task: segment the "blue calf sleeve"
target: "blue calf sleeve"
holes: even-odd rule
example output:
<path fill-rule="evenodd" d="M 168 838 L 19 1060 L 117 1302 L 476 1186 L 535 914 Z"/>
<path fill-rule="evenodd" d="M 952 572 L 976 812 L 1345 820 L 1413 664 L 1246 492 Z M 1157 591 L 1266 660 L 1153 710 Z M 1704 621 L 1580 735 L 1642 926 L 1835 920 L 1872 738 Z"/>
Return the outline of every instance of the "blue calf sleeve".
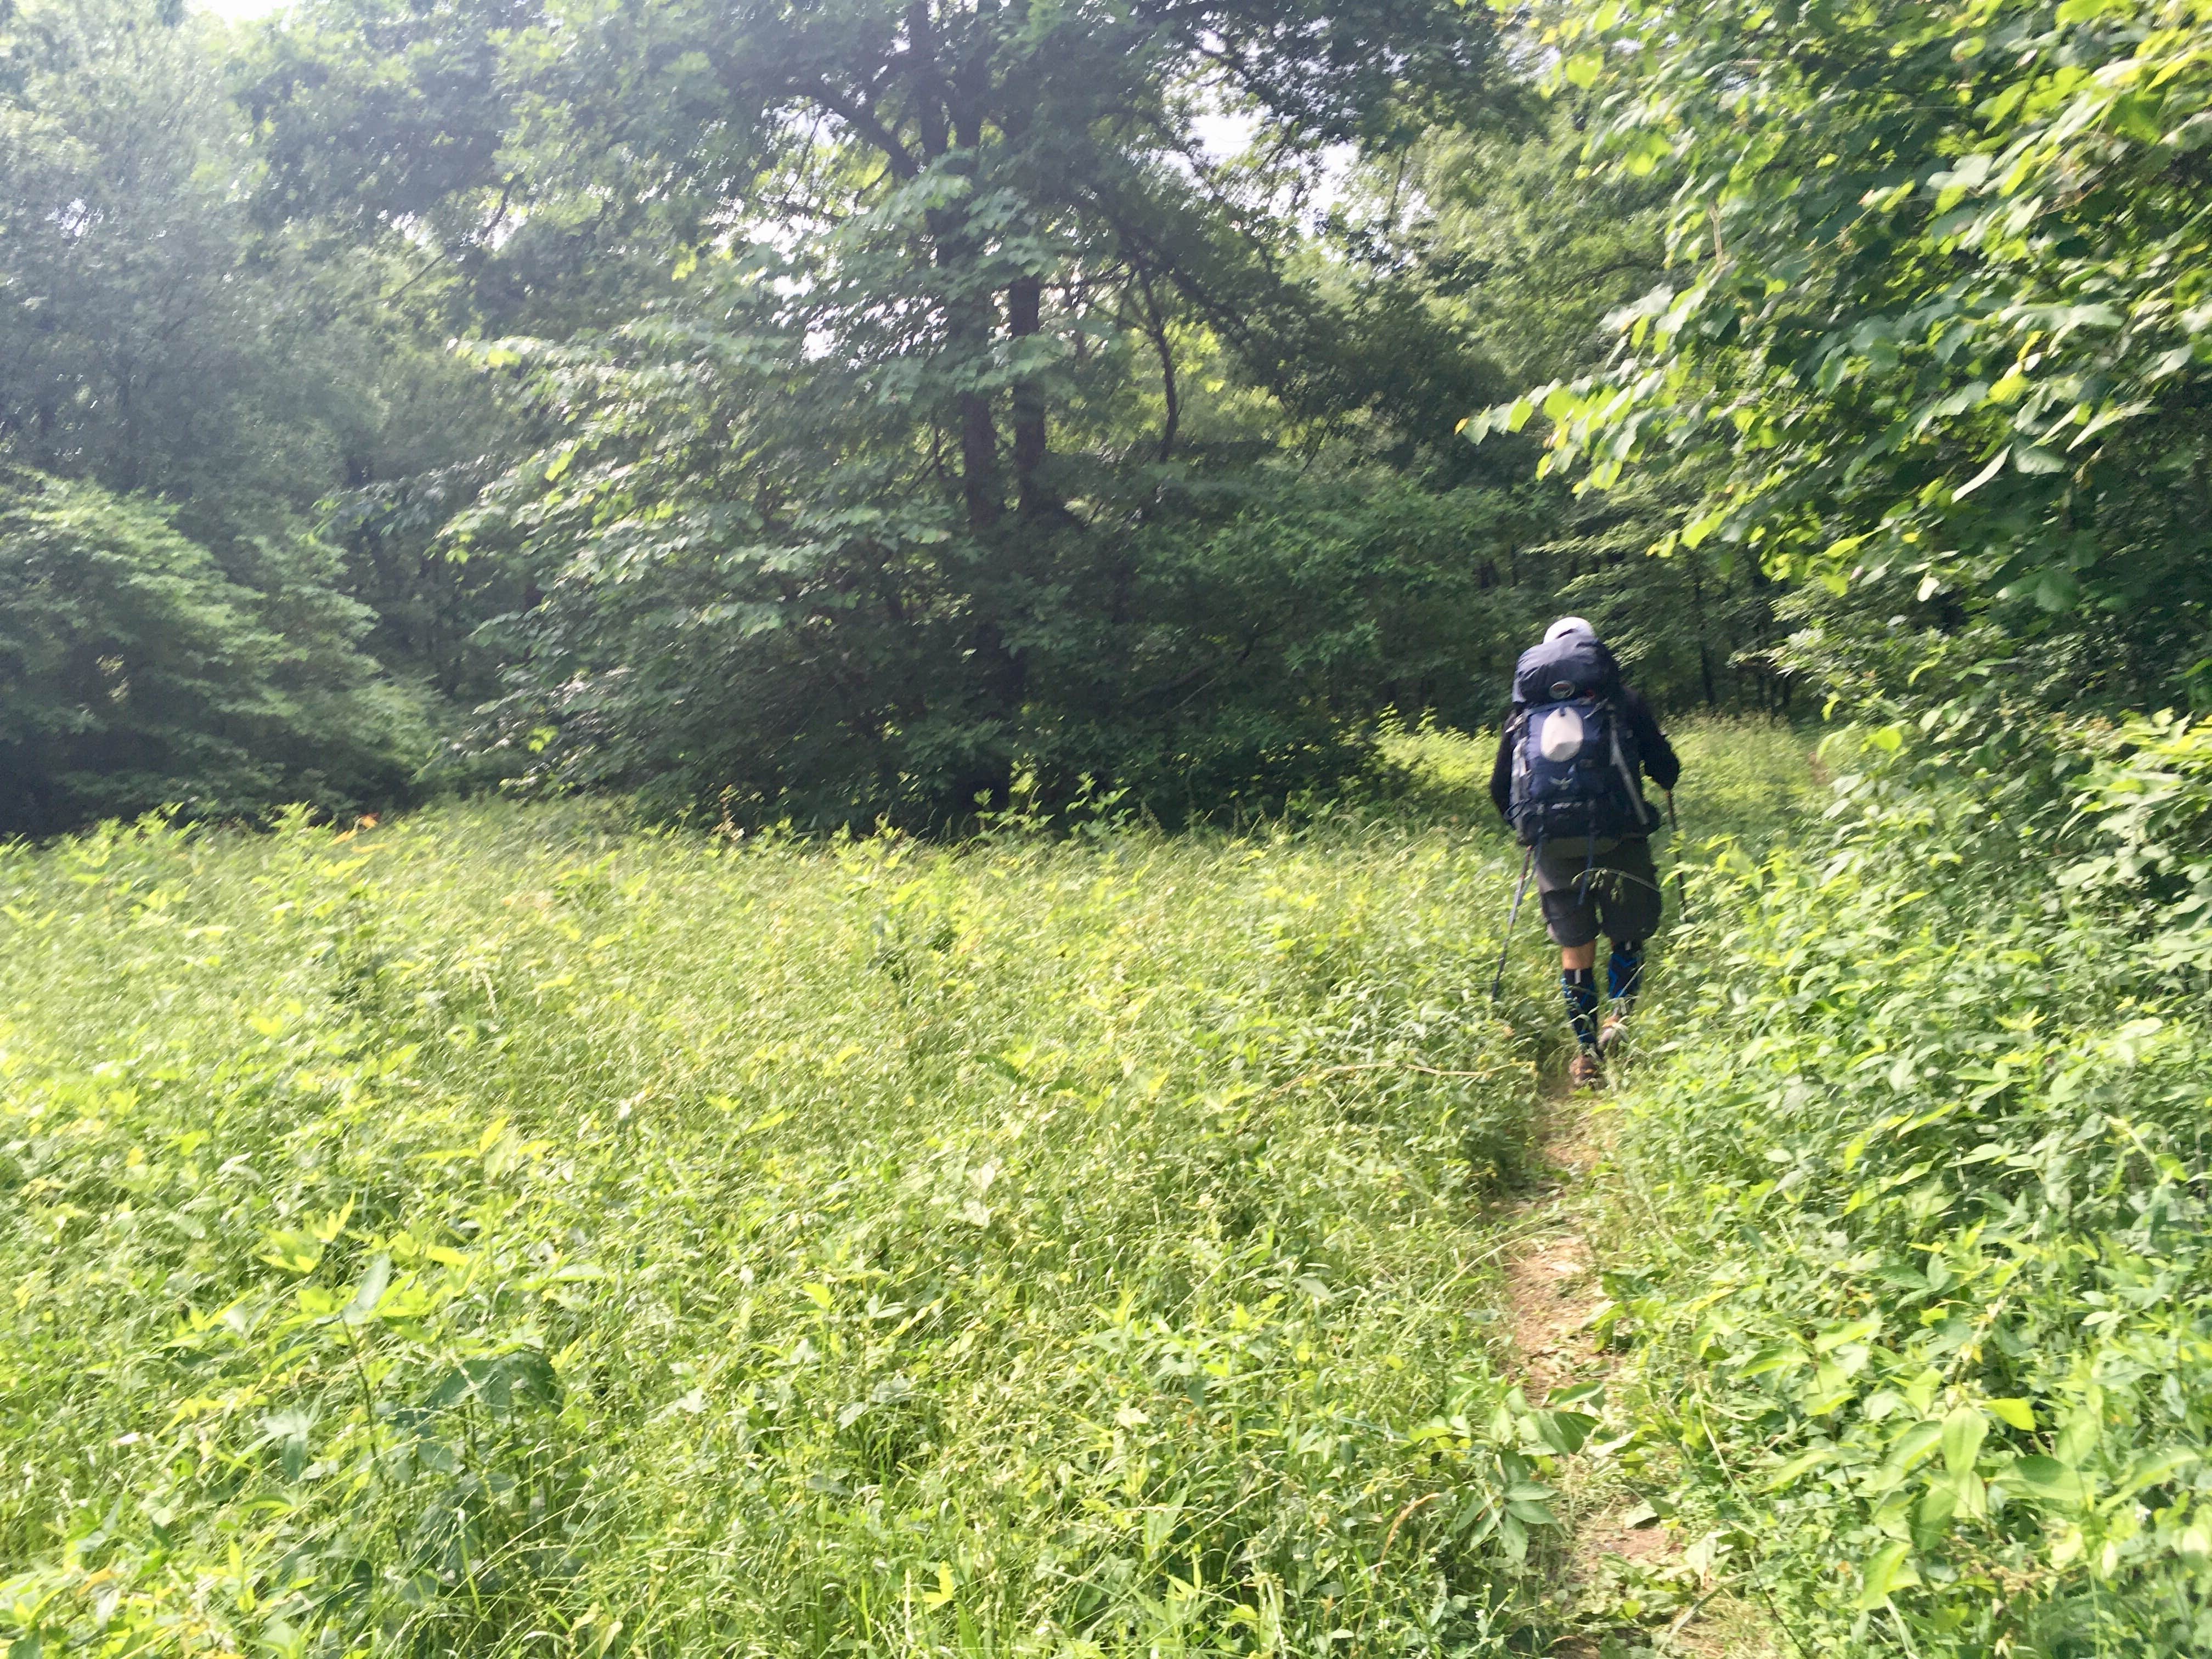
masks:
<path fill-rule="evenodd" d="M 1594 969 L 1563 970 L 1561 977 L 1562 992 L 1571 1026 L 1578 1042 L 1586 1048 L 1595 1048 L 1598 1036 L 1597 1019 L 1599 1002 Z"/>
<path fill-rule="evenodd" d="M 1639 991 L 1644 959 L 1641 945 L 1626 945 L 1615 942 L 1608 957 L 1607 974 L 1608 999 L 1617 1002 L 1632 1002 Z"/>

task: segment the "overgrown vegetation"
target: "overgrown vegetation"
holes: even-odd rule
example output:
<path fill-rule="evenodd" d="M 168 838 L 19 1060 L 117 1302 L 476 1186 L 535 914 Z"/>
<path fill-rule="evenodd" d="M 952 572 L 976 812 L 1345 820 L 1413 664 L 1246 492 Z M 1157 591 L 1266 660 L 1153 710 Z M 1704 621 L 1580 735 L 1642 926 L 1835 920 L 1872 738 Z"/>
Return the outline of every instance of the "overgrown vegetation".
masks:
<path fill-rule="evenodd" d="M 1630 0 L 1565 9 L 1552 32 L 1553 83 L 1595 100 L 1590 155 L 1606 174 L 1668 185 L 1667 277 L 1611 319 L 1618 350 L 1599 372 L 1540 386 L 1481 418 L 1478 430 L 1518 430 L 1540 410 L 1549 423 L 1547 460 L 1599 483 L 1638 474 L 1684 484 L 1697 499 L 1659 538 L 1667 548 L 1733 547 L 1777 577 L 1799 577 L 1790 658 L 1850 702 L 1940 702 L 1996 681 L 2039 709 L 2195 700 L 2204 648 L 2205 372 L 2212 356 L 2203 253 L 2211 228 L 2203 149 L 2212 136 L 2206 9 L 2191 0 L 1960 0 L 1702 6 L 1690 27 L 1672 4 Z"/>
<path fill-rule="evenodd" d="M 2212 5 L 2203 0 L 1572 0 L 1565 3 L 594 0 L 321 0 L 233 24 L 160 0 L 0 2 L 0 1615 L 14 1659 L 53 1651 L 1514 1652 L 1574 1632 L 1627 1653 L 1732 1594 L 1802 1653 L 2135 1655 L 2212 1647 L 2203 1222 L 2212 828 L 2206 701 Z M 1593 617 L 1660 710 L 1832 715 L 1818 819 L 1799 732 L 1709 724 L 1686 772 L 1696 924 L 1667 947 L 1620 1095 L 1606 1317 L 1625 1388 L 1530 1407 L 1502 1369 L 1486 1290 L 1554 1018 L 1533 943 L 1502 1009 L 1482 1000 L 1511 872 L 1481 798 L 1503 668 L 1558 611 Z M 1632 1493 L 1697 1543 L 1656 1598 L 1562 1598 L 1553 1488 Z M 500 789 L 560 803 L 461 803 L 379 826 L 363 813 Z"/>
<path fill-rule="evenodd" d="M 4 859 L 0 1265 L 0 1633 L 43 1651 L 561 1652 L 1509 1652 L 1552 1629 L 1553 1477 L 1594 1421 L 1571 1400 L 1531 1411 L 1504 1370 L 1488 1295 L 1502 1243 L 1488 1206 L 1516 1176 L 1547 1042 L 1547 976 L 1526 957 L 1502 1020 L 1485 996 L 1511 872 L 1508 848 L 1474 817 L 1352 817 L 1225 838 L 1104 826 L 1056 840 L 1008 826 L 960 848 L 887 836 L 827 844 L 637 832 L 593 810 L 471 807 L 339 834 L 297 820 L 264 837 L 125 826 Z M 1480 757 L 1434 736 L 1409 741 L 1475 774 Z"/>
<path fill-rule="evenodd" d="M 1706 1546 L 1740 1596 L 1769 1607 L 1805 1652 L 2193 1653 L 2208 1641 L 2204 1168 L 2208 1063 L 2197 864 L 2172 839 L 2200 833 L 2208 785 L 2202 737 L 2169 722 L 2085 736 L 2086 748 L 1939 786 L 1913 775 L 1916 753 L 1893 729 L 1830 742 L 1840 801 L 1833 830 L 1755 855 L 1722 840 L 1695 895 L 1703 915 L 1680 946 L 1703 965 L 1700 985 L 1677 984 L 1650 1061 L 1618 1119 L 1615 1258 L 1601 1329 L 1636 1357 L 1632 1397 L 1661 1510 Z"/>

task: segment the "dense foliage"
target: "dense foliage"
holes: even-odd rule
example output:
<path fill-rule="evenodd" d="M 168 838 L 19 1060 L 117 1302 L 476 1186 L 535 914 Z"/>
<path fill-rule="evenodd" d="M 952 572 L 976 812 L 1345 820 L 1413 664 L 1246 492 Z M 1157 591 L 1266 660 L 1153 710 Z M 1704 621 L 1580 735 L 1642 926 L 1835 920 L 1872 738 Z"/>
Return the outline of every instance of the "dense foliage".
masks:
<path fill-rule="evenodd" d="M 6 1090 L 0 1104 L 0 1637 L 20 1651 L 976 1653 L 1190 1650 L 1506 1653 L 1557 1627 L 1540 1568 L 1559 1517 L 1549 1479 L 1592 1425 L 1568 1401 L 1533 1410 L 1497 1369 L 1487 1276 L 1501 1238 L 1480 1204 L 1513 1170 L 1541 1049 L 1487 1011 L 1482 970 L 1505 909 L 1504 848 L 1485 830 L 1384 822 L 1234 842 L 1117 829 L 1052 842 L 1003 825 L 964 850 L 883 837 L 827 844 L 622 832 L 606 813 L 477 806 L 338 835 L 298 821 L 263 837 L 124 828 L 9 855 L 0 871 Z"/>
<path fill-rule="evenodd" d="M 1917 782 L 1893 730 L 1838 784 L 1844 807 L 1832 837 L 1758 856 L 1724 844 L 1699 898 L 1696 948 L 1710 975 L 1670 1016 L 1663 1063 L 1629 1103 L 1620 1146 L 1626 1185 L 1606 1329 L 1638 1350 L 1650 1468 L 1676 1482 L 1658 1501 L 1688 1533 L 1711 1532 L 1747 1597 L 1765 1597 L 1806 1650 L 1988 1654 L 2201 1651 L 2212 1628 L 2204 1501 L 2208 1420 L 2203 1108 L 2208 1073 L 2201 855 L 2179 856 L 2175 836 L 2203 836 L 2209 782 L 2203 737 L 2169 722 L 2108 733 L 2063 764 L 2080 816 L 2020 810 L 2034 797 L 2014 779 L 1945 792 Z"/>
<path fill-rule="evenodd" d="M 1670 499 L 1663 554 L 1763 570 L 1796 632 L 1778 655 L 1869 726 L 1830 743 L 1840 795 L 1827 823 L 1765 854 L 1717 841 L 1688 947 L 1704 965 L 1622 1115 L 1606 1334 L 1634 1357 L 1627 1457 L 1654 1509 L 1798 1652 L 2192 1653 L 2208 1641 L 2204 1466 L 2203 923 L 2206 889 L 2203 738 L 2187 717 L 2124 712 L 2201 701 L 2206 599 L 2202 530 L 2207 19 L 2201 6 L 2110 1 L 1571 6 L 1553 20 L 1553 84 L 1588 113 L 1590 164 L 1615 187 L 1665 191 L 1666 277 L 1613 316 L 1611 356 L 1476 417 L 1479 439 L 1543 423 L 1548 471 L 1579 478 L 1583 501 Z"/>
<path fill-rule="evenodd" d="M 132 816 L 160 806 L 198 817 L 252 817 L 276 799 L 307 803 L 334 813 L 404 793 L 422 738 L 421 714 L 356 647 L 368 621 L 362 608 L 312 580 L 331 563 L 328 550 L 295 545 L 267 550 L 259 587 L 231 579 L 208 550 L 182 536 L 162 514 L 91 485 L 20 471 L 0 479 L 0 831 L 40 834 L 104 816 Z"/>
<path fill-rule="evenodd" d="M 345 416 L 332 394 L 362 343 L 319 313 L 313 279 L 287 249 L 256 242 L 240 175 L 250 164 L 244 131 L 200 32 L 131 6 L 87 3 L 0 14 L 0 584 L 6 592 L 0 835 L 40 834 L 167 804 L 196 813 L 255 817 L 279 801 L 310 801 L 330 810 L 404 799 L 429 750 L 425 715 L 361 647 L 374 617 L 349 595 L 332 550 L 315 535 L 315 498 L 332 478 Z"/>
<path fill-rule="evenodd" d="M 1330 6 L 697 8 L 321 1 L 230 29 L 152 0 L 27 0 L 0 20 L 0 458 L 32 474 L 99 486 L 165 520 L 240 588 L 369 611 L 356 646 L 422 704 L 428 724 L 396 752 L 374 697 L 307 789 L 277 752 L 252 753 L 262 786 L 201 789 L 39 784 L 52 811 L 4 820 L 21 830 L 173 798 L 197 811 L 262 813 L 292 795 L 367 803 L 454 781 L 629 791 L 658 813 L 712 821 L 945 824 L 1006 800 L 1017 775 L 1053 801 L 1119 793 L 1165 820 L 1278 809 L 1294 796 L 1380 781 L 1378 739 L 1394 720 L 1485 723 L 1504 661 L 1548 611 L 1599 609 L 1663 702 L 1784 704 L 1764 573 L 1641 559 L 1682 492 L 1572 510 L 1516 446 L 1477 453 L 1452 435 L 1467 409 L 1589 361 L 1598 315 L 1641 290 L 1663 253 L 1656 193 L 1577 180 L 1574 125 L 1531 97 L 1510 21 L 1438 0 Z"/>
<path fill-rule="evenodd" d="M 1476 89 L 1489 36 L 1479 13 L 1414 6 L 1286 15 L 1229 7 L 860 9 L 836 13 L 666 5 L 544 21 L 507 50 L 512 64 L 563 52 L 531 142 L 544 168 L 500 195 L 552 206 L 579 188 L 657 179 L 659 231 L 684 249 L 674 292 L 607 332 L 487 346 L 489 364 L 520 363 L 550 445 L 508 472 L 463 533 L 530 560 L 547 600 L 509 632 L 516 684 L 498 725 L 547 779 L 641 785 L 653 801 L 753 821 L 787 811 L 805 822 L 941 821 L 1004 798 L 1018 764 L 1063 799 L 1092 776 L 1168 808 L 1267 795 L 1340 775 L 1389 690 L 1388 623 L 1453 582 L 1464 550 L 1404 529 L 1387 507 L 1361 521 L 1347 492 L 1273 477 L 1265 429 L 1193 397 L 1178 331 L 1206 328 L 1277 421 L 1317 429 L 1361 415 L 1438 432 L 1481 380 L 1463 345 L 1403 307 L 1373 318 L 1267 257 L 1296 233 L 1255 202 L 1235 212 L 1193 165 L 1194 76 L 1208 54 L 1239 64 L 1230 82 L 1286 145 L 1304 150 L 1407 118 L 1401 104 Z M 1387 68 L 1361 42 L 1396 30 L 1421 47 Z M 457 187 L 485 194 L 512 165 L 504 150 Z M 272 103 L 280 143 L 318 106 Z M 1435 678 L 1436 652 L 1403 667 Z"/>
<path fill-rule="evenodd" d="M 1738 547 L 1775 574 L 1808 576 L 1796 658 L 1853 699 L 1944 696 L 1995 671 L 2034 707 L 2194 696 L 2205 645 L 2206 389 L 2212 374 L 2212 310 L 2203 290 L 2212 209 L 2203 151 L 2212 133 L 2206 9 L 2186 0 L 1956 0 L 1839 5 L 1723 3 L 1697 9 L 1629 1 L 1571 9 L 1558 28 L 1557 79 L 1598 100 L 1590 148 L 1607 169 L 1668 183 L 1668 278 L 1615 317 L 1620 353 L 1600 374 L 1540 388 L 1484 417 L 1481 429 L 1518 428 L 1540 409 L 1551 423 L 1547 463 L 1583 469 L 1601 489 L 1638 467 L 1699 479 L 1700 498 L 1664 544 Z"/>

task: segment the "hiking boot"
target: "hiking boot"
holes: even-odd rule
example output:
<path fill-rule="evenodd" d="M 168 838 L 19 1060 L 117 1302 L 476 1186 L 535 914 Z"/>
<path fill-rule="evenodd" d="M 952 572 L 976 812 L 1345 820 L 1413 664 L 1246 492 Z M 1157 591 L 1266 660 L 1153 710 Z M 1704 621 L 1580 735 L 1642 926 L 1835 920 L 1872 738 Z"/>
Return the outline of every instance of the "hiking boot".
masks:
<path fill-rule="evenodd" d="M 1609 1053 L 1625 1035 L 1627 1028 L 1628 1018 L 1626 1014 L 1616 1012 L 1607 1017 L 1601 1026 L 1597 1039 L 1597 1046 L 1601 1052 Z"/>
<path fill-rule="evenodd" d="M 1576 1090 L 1595 1090 L 1602 1087 L 1605 1080 L 1602 1061 L 1598 1053 L 1592 1049 L 1584 1048 L 1578 1052 L 1571 1062 L 1568 1074 L 1571 1084 Z"/>

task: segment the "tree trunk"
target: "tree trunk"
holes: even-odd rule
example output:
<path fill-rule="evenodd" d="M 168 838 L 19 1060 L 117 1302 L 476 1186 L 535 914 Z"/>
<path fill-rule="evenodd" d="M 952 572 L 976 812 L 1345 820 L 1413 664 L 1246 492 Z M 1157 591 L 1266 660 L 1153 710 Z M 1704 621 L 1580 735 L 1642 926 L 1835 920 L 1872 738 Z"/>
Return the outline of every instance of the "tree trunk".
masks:
<path fill-rule="evenodd" d="M 1718 708 L 1718 701 L 1711 653 L 1709 642 L 1707 612 L 1703 586 L 1697 570 L 1697 554 L 1692 550 L 1686 555 L 1696 618 L 1698 657 L 1705 700 L 1709 708 Z"/>
<path fill-rule="evenodd" d="M 1048 441 L 1047 407 L 1043 390 L 1033 379 L 1018 382 L 1012 394 L 1013 463 L 1019 512 L 1024 518 L 1040 517 L 1054 505 L 1041 476 L 1048 455 Z M 1008 335 L 1017 342 L 1035 337 L 1041 328 L 1042 280 L 1032 274 L 1017 279 L 1008 289 Z"/>
<path fill-rule="evenodd" d="M 998 318 L 990 295 L 978 288 L 978 251 L 966 225 L 963 210 L 933 212 L 928 220 L 936 246 L 936 261 L 954 291 L 945 304 L 949 356 L 957 373 L 971 374 L 981 370 L 988 358 Z M 1004 511 L 996 419 L 988 394 L 969 389 L 956 393 L 955 403 L 960 429 L 961 483 L 968 528 L 979 533 L 998 523 Z"/>
<path fill-rule="evenodd" d="M 969 529 L 981 532 L 996 525 L 1004 512 L 999 477 L 997 428 L 989 398 L 980 392 L 961 393 L 957 400 L 961 424 L 962 488 Z M 955 340 L 962 339 L 962 333 L 955 331 Z"/>
<path fill-rule="evenodd" d="M 1170 459 L 1180 421 L 1180 397 L 1171 340 L 1147 273 L 1141 264 L 1132 264 L 1145 308 L 1147 330 L 1158 355 L 1161 370 L 1164 411 L 1157 459 L 1163 464 Z"/>

